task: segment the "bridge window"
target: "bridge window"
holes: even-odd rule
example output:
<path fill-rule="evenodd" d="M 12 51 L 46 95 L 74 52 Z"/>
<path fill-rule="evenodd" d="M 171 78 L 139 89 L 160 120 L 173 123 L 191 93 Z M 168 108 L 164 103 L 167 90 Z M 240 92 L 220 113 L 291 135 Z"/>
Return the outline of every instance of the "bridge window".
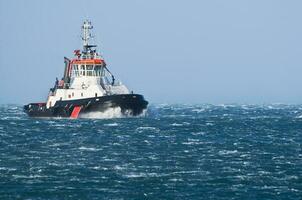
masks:
<path fill-rule="evenodd" d="M 87 72 L 87 76 L 93 76 L 93 65 L 87 65 L 86 68 Z"/>
<path fill-rule="evenodd" d="M 102 73 L 103 67 L 100 65 L 96 65 L 94 68 L 94 75 L 100 77 Z"/>
<path fill-rule="evenodd" d="M 85 66 L 83 65 L 81 65 L 80 74 L 81 76 L 85 76 Z"/>
<path fill-rule="evenodd" d="M 72 70 L 72 76 L 75 76 L 73 77 L 78 76 L 79 76 L 79 72 L 78 65 L 73 65 Z"/>
<path fill-rule="evenodd" d="M 96 76 L 98 77 L 105 76 L 105 70 L 103 66 L 101 65 L 73 65 L 72 71 L 72 75 L 73 77 L 84 76 Z"/>

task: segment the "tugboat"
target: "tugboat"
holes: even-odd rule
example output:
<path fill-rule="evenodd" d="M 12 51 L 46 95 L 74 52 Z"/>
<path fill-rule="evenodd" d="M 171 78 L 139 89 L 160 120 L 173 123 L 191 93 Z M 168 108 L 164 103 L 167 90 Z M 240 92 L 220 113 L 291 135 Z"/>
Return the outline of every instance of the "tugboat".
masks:
<path fill-rule="evenodd" d="M 129 91 L 127 87 L 115 79 L 114 75 L 110 72 L 103 58 L 96 50 L 97 45 L 90 44 L 89 41 L 92 37 L 90 31 L 94 28 L 89 20 L 85 20 L 82 27 L 82 31 L 83 49 L 74 51 L 75 58 L 72 59 L 64 58 L 65 66 L 64 74 L 61 80 L 56 79 L 55 86 L 50 89 L 47 99 L 45 103 L 31 103 L 24 106 L 24 111 L 31 117 L 59 117 L 76 118 L 81 117 L 82 114 L 88 114 L 94 112 L 104 112 L 110 108 L 119 108 L 121 113 L 128 116 L 136 116 L 142 114 L 147 107 L 148 103 L 141 94 L 136 94 Z"/>

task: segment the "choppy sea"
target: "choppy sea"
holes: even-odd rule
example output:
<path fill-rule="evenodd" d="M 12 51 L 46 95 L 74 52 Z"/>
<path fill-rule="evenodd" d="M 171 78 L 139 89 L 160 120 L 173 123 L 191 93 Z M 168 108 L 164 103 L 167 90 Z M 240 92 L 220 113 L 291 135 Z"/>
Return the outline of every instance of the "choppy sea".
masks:
<path fill-rule="evenodd" d="M 150 106 L 145 116 L 132 118 L 110 118 L 117 113 L 111 113 L 104 115 L 94 115 L 87 118 L 74 120 L 68 119 L 33 119 L 26 116 L 19 105 L 0 105 L 0 199 L 182 199 L 276 199 L 293 200 L 302 199 L 302 105 L 179 105 L 157 104 Z"/>

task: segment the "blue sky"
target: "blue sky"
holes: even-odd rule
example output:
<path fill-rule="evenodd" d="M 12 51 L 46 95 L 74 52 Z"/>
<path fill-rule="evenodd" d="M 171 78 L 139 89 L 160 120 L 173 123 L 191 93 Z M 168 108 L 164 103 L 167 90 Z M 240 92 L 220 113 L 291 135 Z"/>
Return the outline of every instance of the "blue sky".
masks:
<path fill-rule="evenodd" d="M 146 1 L 137 0 L 119 1 L 115 0 L 107 1 L 94 0 L 90 1 L 80 1 L 0 0 L 0 18 L 1 22 L 0 35 L 0 103 L 17 103 L 21 104 L 44 101 L 49 89 L 54 83 L 56 77 L 61 77 L 64 69 L 63 56 L 72 57 L 73 50 L 81 48 L 80 27 L 84 19 L 89 18 L 94 26 L 95 39 L 98 44 L 110 70 L 132 90 L 143 94 L 150 102 L 161 103 L 302 103 L 302 22 L 302 1 L 255 0 L 251 1 L 239 0 L 213 0 L 209 1 L 195 0 L 186 1 L 168 0 L 162 1 L 158 0 Z"/>

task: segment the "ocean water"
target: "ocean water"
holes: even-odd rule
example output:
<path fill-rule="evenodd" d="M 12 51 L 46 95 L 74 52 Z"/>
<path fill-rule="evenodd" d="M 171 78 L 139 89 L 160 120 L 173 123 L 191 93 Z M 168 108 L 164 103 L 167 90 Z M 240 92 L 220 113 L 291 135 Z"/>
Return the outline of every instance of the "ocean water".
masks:
<path fill-rule="evenodd" d="M 22 111 L 22 105 L 0 105 L 0 199 L 183 199 L 276 199 L 293 200 L 302 199 L 302 105 L 173 105 L 164 104 L 150 106 L 144 117 L 134 118 L 121 117 L 116 110 L 105 114 L 93 114 L 89 118 L 75 120 L 65 119 L 30 119 Z"/>

